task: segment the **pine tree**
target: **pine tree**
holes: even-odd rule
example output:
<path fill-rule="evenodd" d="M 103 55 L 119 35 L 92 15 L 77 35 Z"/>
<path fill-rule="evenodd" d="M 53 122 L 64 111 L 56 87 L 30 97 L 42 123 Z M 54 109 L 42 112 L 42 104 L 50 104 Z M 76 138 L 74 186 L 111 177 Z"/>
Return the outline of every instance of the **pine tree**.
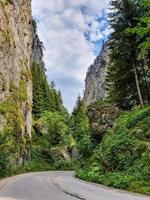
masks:
<path fill-rule="evenodd" d="M 149 54 L 148 56 L 150 56 L 150 5 L 150 1 L 148 0 L 140 0 L 139 11 L 141 14 L 139 21 L 139 22 L 135 28 L 133 29 L 132 29 L 134 34 L 135 33 L 139 36 L 140 42 L 139 46 L 140 50 L 143 55 L 148 54 Z"/>
<path fill-rule="evenodd" d="M 137 26 L 140 14 L 139 9 L 139 1 L 127 0 L 123 0 L 115 1 L 117 0 L 112 0 L 110 3 L 112 11 L 109 15 L 110 20 L 110 24 L 113 31 L 110 38 L 110 65 L 108 69 L 108 75 L 107 79 L 108 83 L 108 88 L 110 99 L 122 108 L 127 109 L 131 109 L 132 106 L 140 104 L 142 107 L 145 100 L 145 87 L 143 87 L 143 70 L 141 64 L 141 60 L 139 60 L 137 48 L 138 44 L 137 36 L 134 34 L 130 34 L 126 29 L 131 29 Z"/>
<path fill-rule="evenodd" d="M 71 118 L 72 124 L 71 124 L 73 136 L 75 139 L 77 143 L 77 147 L 79 152 L 82 156 L 88 156 L 90 152 L 91 143 L 90 140 L 90 129 L 89 122 L 88 118 L 86 114 L 86 108 L 84 102 L 81 98 L 80 95 L 77 100 L 76 105 L 73 110 Z"/>
<path fill-rule="evenodd" d="M 35 118 L 39 118 L 41 114 L 45 111 L 55 111 L 55 101 L 53 91 L 51 87 L 49 85 L 47 81 L 47 79 L 45 73 L 41 67 L 41 66 L 33 62 L 31 70 L 32 71 L 33 89 L 33 115 Z"/>
<path fill-rule="evenodd" d="M 138 52 L 139 56 L 141 59 L 141 66 L 143 70 L 143 77 L 144 75 L 143 85 L 145 86 L 146 90 L 145 97 L 146 95 L 149 103 L 150 101 L 150 1 L 148 0 L 140 0 L 139 3 L 139 11 L 140 15 L 139 17 L 139 21 L 136 27 L 128 29 L 128 32 L 132 34 L 136 34 L 136 35 L 138 39 Z"/>
<path fill-rule="evenodd" d="M 61 109 L 63 109 L 63 102 L 61 93 L 60 89 L 58 92 L 55 87 L 55 83 L 56 82 L 52 81 L 50 86 L 51 86 L 53 92 L 54 102 L 54 107 L 55 111 L 61 112 Z"/>
<path fill-rule="evenodd" d="M 39 118 L 44 111 L 48 111 L 53 112 L 57 111 L 60 112 L 60 113 L 65 111 L 65 109 L 63 105 L 63 102 L 61 92 L 56 90 L 55 85 L 56 84 L 52 81 L 50 85 L 49 84 L 45 73 L 45 69 L 39 65 L 34 62 L 31 67 L 33 84 L 33 116 L 37 119 Z"/>

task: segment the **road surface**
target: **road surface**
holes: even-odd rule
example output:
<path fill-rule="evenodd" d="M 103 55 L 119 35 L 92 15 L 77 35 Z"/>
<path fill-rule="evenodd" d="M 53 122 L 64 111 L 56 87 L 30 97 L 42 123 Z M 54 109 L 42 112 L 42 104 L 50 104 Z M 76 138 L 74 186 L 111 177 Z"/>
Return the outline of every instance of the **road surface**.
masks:
<path fill-rule="evenodd" d="M 73 177 L 73 172 L 41 172 L 37 173 L 32 173 L 21 175 L 7 179 L 3 181 L 0 181 L 0 200 L 80 200 L 78 199 L 87 200 L 150 200 L 150 197 L 148 197 L 136 194 L 126 192 L 109 188 L 95 184 L 86 183 L 86 182 L 78 180 Z"/>

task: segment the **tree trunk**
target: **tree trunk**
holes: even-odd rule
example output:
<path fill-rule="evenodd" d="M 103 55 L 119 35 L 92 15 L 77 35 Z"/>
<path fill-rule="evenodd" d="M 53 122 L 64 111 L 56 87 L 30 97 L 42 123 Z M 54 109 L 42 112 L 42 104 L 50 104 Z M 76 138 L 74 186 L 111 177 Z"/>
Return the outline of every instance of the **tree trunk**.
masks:
<path fill-rule="evenodd" d="M 134 72 L 136 85 L 139 99 L 140 104 L 143 108 L 144 105 L 142 96 L 140 87 L 137 73 L 137 70 L 134 62 L 133 61 Z"/>
<path fill-rule="evenodd" d="M 145 72 L 145 67 L 142 57 L 141 59 L 141 65 L 143 72 L 143 73 L 145 84 L 146 89 L 147 93 L 147 102 L 150 103 L 150 92 L 148 83 L 147 79 L 146 70 Z"/>

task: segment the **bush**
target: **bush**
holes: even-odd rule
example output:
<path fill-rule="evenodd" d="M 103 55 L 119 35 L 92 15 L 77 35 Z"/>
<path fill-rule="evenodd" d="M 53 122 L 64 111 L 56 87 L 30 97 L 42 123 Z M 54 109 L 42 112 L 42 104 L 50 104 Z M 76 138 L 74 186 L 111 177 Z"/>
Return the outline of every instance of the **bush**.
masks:
<path fill-rule="evenodd" d="M 53 164 L 53 170 L 73 170 L 73 164 L 71 160 L 69 161 L 70 160 L 58 159 L 60 160 L 55 160 Z"/>
<path fill-rule="evenodd" d="M 131 191 L 138 192 L 143 194 L 150 195 L 150 181 L 146 183 L 148 184 L 145 184 L 145 182 L 138 181 L 135 181 L 131 182 L 131 183 L 129 187 L 130 192 Z"/>
<path fill-rule="evenodd" d="M 10 174 L 11 172 L 10 173 L 11 169 L 10 171 L 10 165 L 9 161 L 8 156 L 5 152 L 1 151 L 0 154 L 0 177 L 4 177 Z"/>

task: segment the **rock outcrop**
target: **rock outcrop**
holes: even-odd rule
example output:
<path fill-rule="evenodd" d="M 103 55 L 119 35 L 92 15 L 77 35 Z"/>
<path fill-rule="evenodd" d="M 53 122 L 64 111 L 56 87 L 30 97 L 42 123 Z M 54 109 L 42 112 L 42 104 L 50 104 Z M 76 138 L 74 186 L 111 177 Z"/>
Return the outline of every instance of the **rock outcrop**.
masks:
<path fill-rule="evenodd" d="M 108 129 L 112 127 L 115 120 L 119 115 L 120 114 L 120 110 L 116 107 L 104 102 L 99 101 L 97 101 L 89 106 L 88 105 L 87 111 L 87 115 L 89 119 L 91 130 L 91 136 L 94 142 L 95 141 L 97 143 L 101 142 L 101 141 L 103 137 L 106 133 Z"/>
<path fill-rule="evenodd" d="M 11 163 L 22 163 L 30 158 L 30 150 L 31 129 L 31 125 L 32 91 L 32 85 L 30 69 L 31 59 L 32 32 L 31 1 L 32 0 L 0 0 L 0 103 L 0 137 L 4 139 L 4 143 L 3 145 L 8 154 L 8 158 Z"/>
<path fill-rule="evenodd" d="M 32 20 L 32 48 L 31 59 L 31 63 L 35 63 L 42 67 L 42 68 L 46 70 L 45 68 L 45 64 L 43 60 L 43 51 L 44 47 L 42 42 L 41 42 L 37 33 L 37 25 L 35 20 Z"/>
<path fill-rule="evenodd" d="M 107 97 L 107 93 L 105 88 L 106 84 L 105 79 L 106 79 L 107 71 L 107 67 L 109 60 L 108 44 L 106 43 L 105 43 L 102 48 L 102 50 L 96 59 L 95 58 L 94 64 L 93 64 L 90 66 L 86 75 L 85 83 L 85 87 L 84 100 L 87 106 L 91 104 L 97 100 L 103 100 Z"/>

